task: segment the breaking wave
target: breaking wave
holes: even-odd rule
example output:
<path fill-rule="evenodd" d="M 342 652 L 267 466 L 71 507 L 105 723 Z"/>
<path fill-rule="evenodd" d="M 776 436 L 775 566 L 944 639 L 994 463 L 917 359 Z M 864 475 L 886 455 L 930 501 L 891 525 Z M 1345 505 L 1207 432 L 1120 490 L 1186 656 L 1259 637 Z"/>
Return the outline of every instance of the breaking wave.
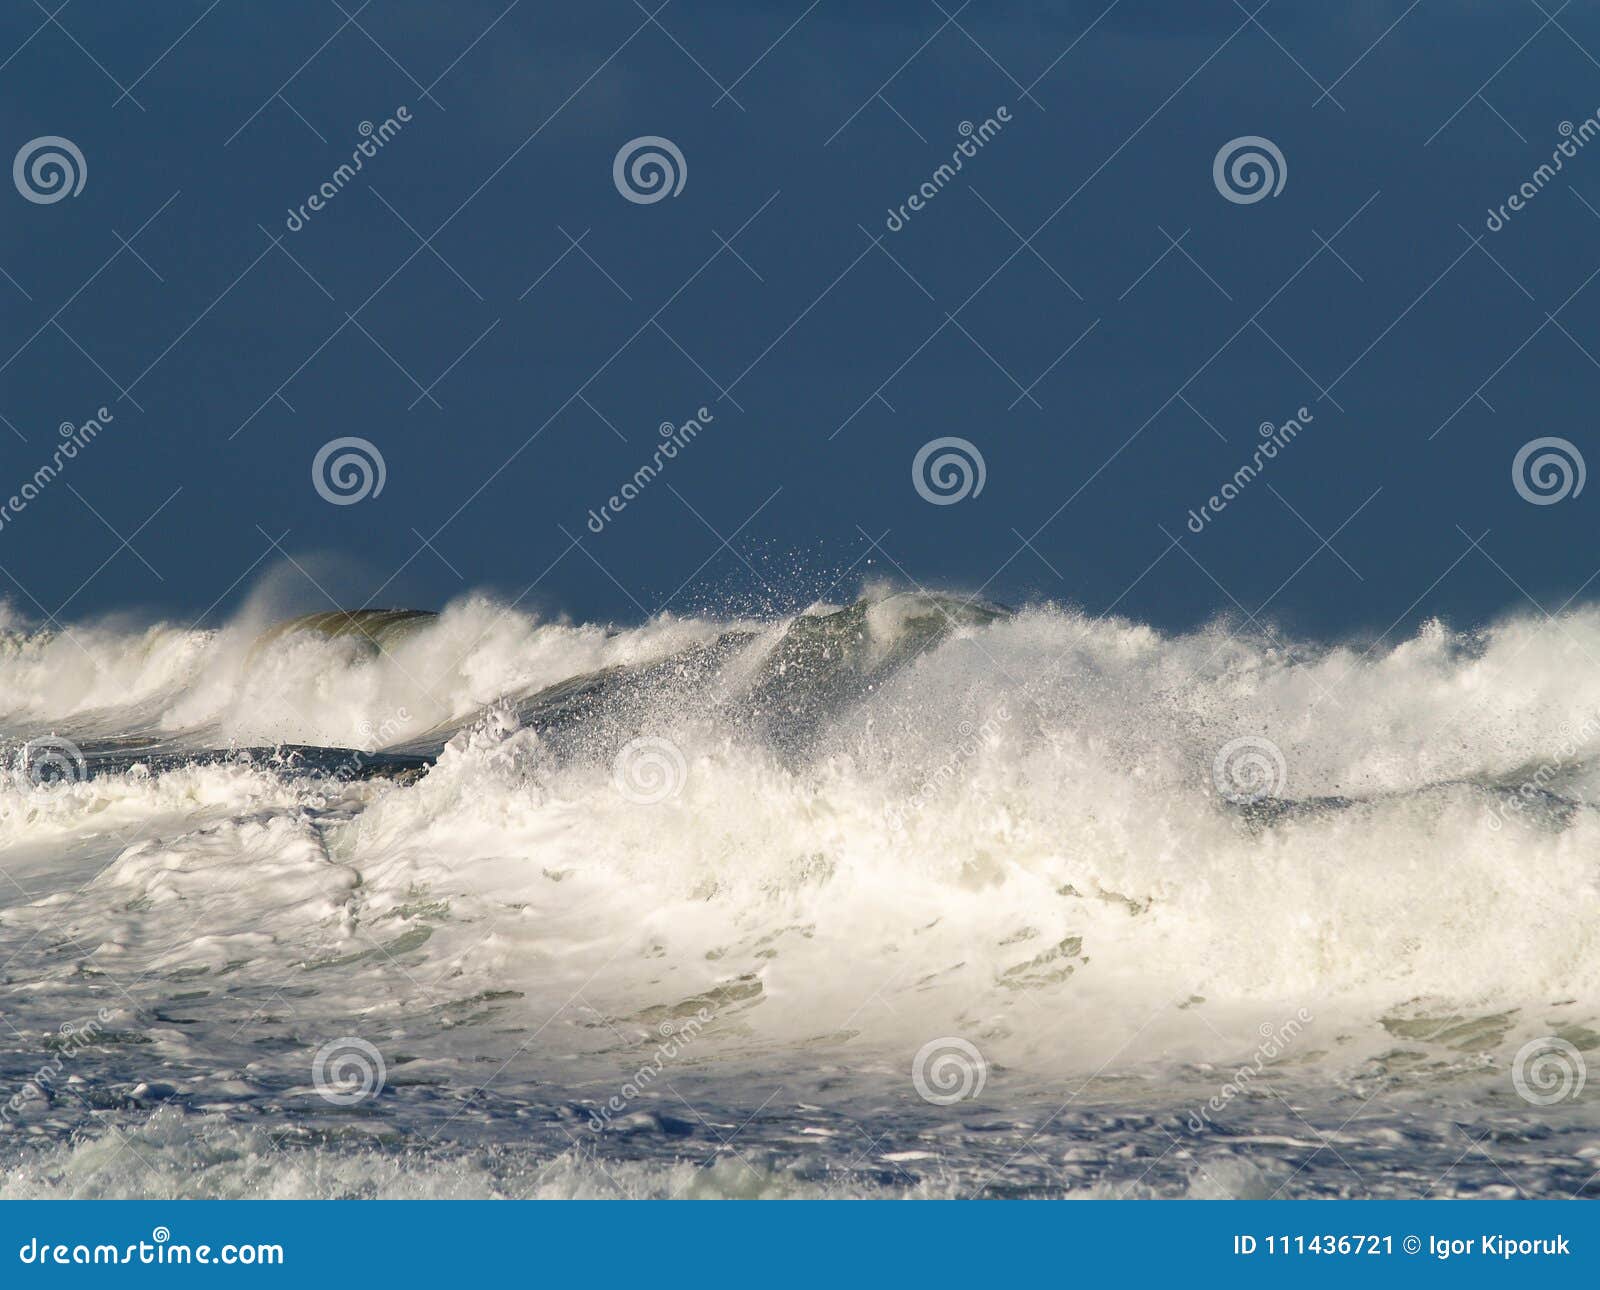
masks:
<path fill-rule="evenodd" d="M 0 635 L 0 730 L 14 749 L 0 801 L 0 848 L 25 891 L 0 907 L 0 948 L 14 957 L 0 1000 L 20 1032 L 46 1034 L 65 1016 L 109 1008 L 113 1031 L 140 1039 L 96 1060 L 127 1083 L 129 1053 L 204 1106 L 304 1097 L 317 1041 L 357 1033 L 387 1055 L 415 1125 L 464 1124 L 442 1093 L 493 1075 L 499 1115 L 524 1116 L 557 1085 L 574 1134 L 643 1041 L 700 1017 L 685 1069 L 754 1087 L 769 1069 L 808 1070 L 816 1080 L 903 1079 L 910 1056 L 935 1036 L 961 1036 L 989 1064 L 991 1090 L 1194 1070 L 1239 1058 L 1285 1017 L 1316 1019 L 1276 1060 L 1289 1069 L 1395 1081 L 1504 1065 L 1531 1035 L 1563 1034 L 1590 1048 L 1600 992 L 1600 820 L 1590 803 L 1600 786 L 1600 615 L 1586 611 L 1459 634 L 1434 623 L 1402 642 L 1313 644 L 1213 627 L 1181 635 L 1047 605 L 1012 611 L 947 596 L 880 593 L 773 622 L 664 617 L 627 630 L 549 621 L 479 598 L 428 613 L 325 614 L 264 629 L 11 632 Z M 77 746 L 83 769 L 42 787 L 19 770 L 26 742 L 48 736 Z M 36 1114 L 71 1124 L 73 1108 L 47 1091 Z M 1243 745 L 1252 757 L 1243 789 L 1228 758 Z"/>

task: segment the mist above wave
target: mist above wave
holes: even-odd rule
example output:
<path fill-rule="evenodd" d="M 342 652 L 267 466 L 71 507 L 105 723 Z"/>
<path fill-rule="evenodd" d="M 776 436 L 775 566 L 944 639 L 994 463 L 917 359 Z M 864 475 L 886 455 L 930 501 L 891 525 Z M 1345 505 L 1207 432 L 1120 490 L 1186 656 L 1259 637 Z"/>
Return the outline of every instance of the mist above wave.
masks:
<path fill-rule="evenodd" d="M 1157 1052 L 1208 1054 L 1248 1037 L 1264 1010 L 1338 999 L 1384 1042 L 1390 1023 L 1529 1007 L 1495 1033 L 1577 1017 L 1600 988 L 1593 784 L 1600 680 L 1581 666 L 1600 626 L 1589 612 L 1458 635 L 1432 625 L 1405 642 L 1368 650 L 1230 635 L 1222 626 L 1180 636 L 1046 606 L 1010 613 L 948 597 L 882 594 L 768 623 L 665 618 L 628 630 L 549 622 L 474 599 L 432 616 L 330 618 L 262 631 L 11 636 L 0 662 L 8 727 L 80 734 L 103 771 L 46 795 L 0 791 L 0 838 L 21 846 L 102 835 L 106 821 L 189 820 L 112 854 L 72 910 L 71 935 L 129 971 L 215 972 L 242 962 L 267 975 L 356 955 L 342 983 L 352 998 L 382 997 L 397 985 L 374 946 L 467 994 L 516 992 L 532 1013 L 582 987 L 593 1008 L 623 1028 L 709 1005 L 731 1043 L 809 1043 L 856 1034 L 863 981 L 878 982 L 893 1011 L 873 1018 L 874 1034 L 975 1033 L 1016 1061 L 1085 1059 L 1116 1041 Z M 329 785 L 300 753 L 203 765 L 183 753 L 229 741 L 410 750 L 410 770 Z M 1220 755 L 1242 741 L 1270 772 L 1265 791 L 1239 792 Z M 607 1038 L 577 1024 L 560 1042 L 580 1050 Z M 274 874 L 270 884 L 239 886 L 240 866 Z M 1018 1000 L 1050 1000 L 1046 1013 L 1019 1020 Z"/>

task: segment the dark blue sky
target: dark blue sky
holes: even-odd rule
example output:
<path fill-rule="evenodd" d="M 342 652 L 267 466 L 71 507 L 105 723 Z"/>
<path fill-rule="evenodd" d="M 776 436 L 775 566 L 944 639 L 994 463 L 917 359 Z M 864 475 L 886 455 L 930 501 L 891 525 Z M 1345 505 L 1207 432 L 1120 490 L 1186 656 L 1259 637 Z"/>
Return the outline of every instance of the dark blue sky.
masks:
<path fill-rule="evenodd" d="M 42 135 L 71 139 L 88 170 L 81 193 L 46 204 L 6 186 L 0 232 L 0 450 L 8 495 L 52 457 L 61 425 L 113 410 L 105 431 L 0 528 L 0 589 L 23 611 L 74 620 L 124 608 L 221 618 L 288 552 L 343 602 L 435 606 L 477 587 L 585 618 L 633 619 L 656 609 L 782 607 L 883 572 L 1008 600 L 1052 598 L 1176 627 L 1242 609 L 1319 635 L 1373 631 L 1439 614 L 1459 624 L 1595 591 L 1594 492 L 1532 506 L 1513 488 L 1512 459 L 1529 440 L 1553 435 L 1592 455 L 1600 327 L 1600 142 L 1576 152 L 1497 233 L 1484 222 L 1600 104 L 1600 5 L 1443 0 L 1055 3 L 585 3 L 125 0 L 13 1 L 0 14 L 0 119 L 6 158 Z M 1242 135 L 1271 139 L 1287 163 L 1283 191 L 1250 204 L 1225 200 L 1212 179 L 1218 149 Z M 911 483 L 918 449 L 947 435 L 970 440 L 985 461 L 981 494 L 930 506 Z M 639 135 L 670 139 L 687 164 L 681 192 L 650 204 L 626 200 L 613 181 L 613 158 Z M 386 464 L 381 494 L 331 506 L 312 486 L 312 462 L 326 442 L 370 439 Z M 1259 427 L 1305 406 L 1315 419 L 1196 535 L 1184 523 L 1256 451 Z M 585 522 L 656 450 L 662 421 L 682 422 L 705 405 L 715 419 L 596 535 Z M 402 104 L 412 118 L 297 232 L 285 220 Z M 1011 118 L 895 233 L 884 222 L 1000 107 Z"/>

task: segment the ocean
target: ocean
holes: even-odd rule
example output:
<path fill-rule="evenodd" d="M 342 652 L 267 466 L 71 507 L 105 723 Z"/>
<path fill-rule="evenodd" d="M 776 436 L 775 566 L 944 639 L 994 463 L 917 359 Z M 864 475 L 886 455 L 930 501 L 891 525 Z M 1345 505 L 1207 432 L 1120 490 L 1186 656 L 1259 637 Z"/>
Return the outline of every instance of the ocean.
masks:
<path fill-rule="evenodd" d="M 1184 634 L 1044 603 L 1013 610 L 947 595 L 868 590 L 860 600 L 775 618 L 662 617 L 628 629 L 562 621 L 476 596 L 436 614 L 364 611 L 275 621 L 255 610 L 217 631 L 115 622 L 0 632 L 0 1195 L 15 1197 L 829 1196 L 833 1197 L 1600 1196 L 1600 1096 L 1585 1068 L 1600 1040 L 1600 612 L 1512 618 L 1482 629 L 1316 643 L 1226 621 Z"/>

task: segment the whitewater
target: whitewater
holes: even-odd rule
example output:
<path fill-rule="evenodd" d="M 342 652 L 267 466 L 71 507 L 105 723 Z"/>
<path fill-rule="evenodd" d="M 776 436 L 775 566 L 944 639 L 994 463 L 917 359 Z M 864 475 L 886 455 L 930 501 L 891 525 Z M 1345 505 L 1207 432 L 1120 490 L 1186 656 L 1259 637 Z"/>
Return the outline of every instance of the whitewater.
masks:
<path fill-rule="evenodd" d="M 1013 610 L 961 597 L 868 588 L 859 599 L 772 618 L 662 617 L 627 628 L 567 622 L 475 596 L 433 613 L 370 610 L 277 620 L 250 610 L 224 629 L 0 621 L 0 1196 L 46 1196 L 1600 1196 L 1600 1092 L 1588 1075 L 1600 1038 L 1600 610 L 1323 644 L 1224 621 L 1184 634 L 1044 603 Z"/>

